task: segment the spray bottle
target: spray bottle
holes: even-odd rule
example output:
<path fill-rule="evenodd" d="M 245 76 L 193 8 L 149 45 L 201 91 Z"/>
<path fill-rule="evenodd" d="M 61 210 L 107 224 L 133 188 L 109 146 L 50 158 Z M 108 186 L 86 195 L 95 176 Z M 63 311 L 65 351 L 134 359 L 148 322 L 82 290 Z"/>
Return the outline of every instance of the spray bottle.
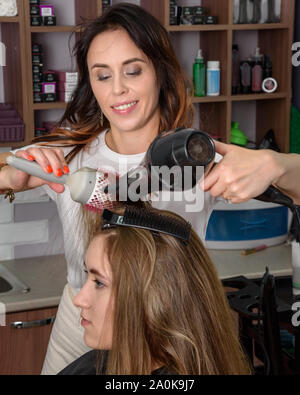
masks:
<path fill-rule="evenodd" d="M 206 71 L 205 70 L 205 66 L 202 54 L 202 50 L 200 49 L 199 49 L 193 65 L 193 71 L 194 91 L 194 95 L 197 97 L 201 97 L 205 96 L 205 75 Z"/>

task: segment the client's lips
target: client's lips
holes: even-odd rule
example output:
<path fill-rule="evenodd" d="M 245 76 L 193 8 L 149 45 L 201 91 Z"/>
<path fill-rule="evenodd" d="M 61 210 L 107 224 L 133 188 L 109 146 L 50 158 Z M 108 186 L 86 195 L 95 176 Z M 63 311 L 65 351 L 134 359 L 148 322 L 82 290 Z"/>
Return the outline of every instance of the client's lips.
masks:
<path fill-rule="evenodd" d="M 86 319 L 82 316 L 81 317 L 81 324 L 83 327 L 91 324 L 91 322 Z"/>

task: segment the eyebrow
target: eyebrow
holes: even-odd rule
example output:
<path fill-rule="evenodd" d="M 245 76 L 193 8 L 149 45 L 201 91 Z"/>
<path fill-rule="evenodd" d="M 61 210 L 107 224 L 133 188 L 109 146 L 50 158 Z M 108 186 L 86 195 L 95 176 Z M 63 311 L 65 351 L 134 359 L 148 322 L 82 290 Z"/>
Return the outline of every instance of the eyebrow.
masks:
<path fill-rule="evenodd" d="M 146 63 L 146 61 L 140 58 L 133 58 L 129 59 L 123 62 L 122 65 L 126 65 L 134 62 L 141 62 Z M 98 68 L 109 68 L 109 65 L 105 64 L 97 63 L 93 65 L 91 69 Z"/>
<path fill-rule="evenodd" d="M 92 268 L 89 270 L 86 265 L 85 260 L 83 263 L 86 270 L 92 274 L 96 275 L 102 278 L 102 279 L 106 279 L 106 277 L 102 274 L 97 271 L 97 270 Z"/>

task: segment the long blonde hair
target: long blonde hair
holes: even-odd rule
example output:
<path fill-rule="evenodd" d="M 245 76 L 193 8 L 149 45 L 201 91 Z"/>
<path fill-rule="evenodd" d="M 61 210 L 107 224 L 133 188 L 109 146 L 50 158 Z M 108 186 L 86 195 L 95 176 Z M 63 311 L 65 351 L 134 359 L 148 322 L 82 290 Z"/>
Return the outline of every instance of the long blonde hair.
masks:
<path fill-rule="evenodd" d="M 154 362 L 164 366 L 170 373 L 195 375 L 206 374 L 250 374 L 250 369 L 240 345 L 224 290 L 213 264 L 197 234 L 192 230 L 189 244 L 185 245 L 177 238 L 165 234 L 155 235 L 150 231 L 142 229 L 125 227 L 118 227 L 111 230 L 105 230 L 109 261 L 111 264 L 114 294 L 113 344 L 108 357 L 106 374 L 150 374 Z M 174 217 L 180 217 L 173 213 L 165 211 L 158 212 Z M 122 213 L 124 209 L 114 210 Z"/>

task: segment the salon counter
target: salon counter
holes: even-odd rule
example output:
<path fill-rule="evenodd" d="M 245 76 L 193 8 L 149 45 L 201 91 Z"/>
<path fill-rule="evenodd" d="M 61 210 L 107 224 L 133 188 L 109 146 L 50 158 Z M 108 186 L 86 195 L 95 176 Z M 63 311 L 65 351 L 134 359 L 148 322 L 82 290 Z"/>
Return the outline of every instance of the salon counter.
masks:
<path fill-rule="evenodd" d="M 2 261 L 0 264 L 4 265 L 23 282 L 30 287 L 30 292 L 24 293 L 0 295 L 0 302 L 5 304 L 6 312 L 13 312 L 30 310 L 50 307 L 58 305 L 67 277 L 66 263 L 64 255 L 50 256 L 19 259 L 8 261 Z M 243 275 L 249 278 L 260 278 L 265 271 L 265 267 L 268 266 L 272 275 L 279 276 L 291 275 L 292 271 L 291 264 L 291 247 L 285 244 L 279 246 L 271 247 L 251 255 L 243 256 L 240 250 L 207 250 L 210 256 L 215 265 L 220 278 L 223 279 Z"/>
<path fill-rule="evenodd" d="M 249 255 L 243 256 L 241 250 L 208 250 L 209 255 L 214 263 L 220 278 L 223 279 L 242 275 L 248 278 L 261 278 L 265 272 L 266 265 L 269 267 L 270 274 L 277 276 L 287 276 L 292 275 L 291 246 L 285 243 L 278 246 L 269 247 L 264 250 Z"/>
<path fill-rule="evenodd" d="M 63 289 L 67 281 L 67 267 L 64 255 L 55 255 L 51 256 L 47 256 L 1 261 L 0 264 L 4 266 L 21 281 L 29 287 L 30 291 L 26 293 L 19 292 L 11 295 L 9 293 L 0 295 L 0 302 L 5 304 L 6 312 L 11 312 L 24 311 L 44 308 L 58 306 Z"/>

